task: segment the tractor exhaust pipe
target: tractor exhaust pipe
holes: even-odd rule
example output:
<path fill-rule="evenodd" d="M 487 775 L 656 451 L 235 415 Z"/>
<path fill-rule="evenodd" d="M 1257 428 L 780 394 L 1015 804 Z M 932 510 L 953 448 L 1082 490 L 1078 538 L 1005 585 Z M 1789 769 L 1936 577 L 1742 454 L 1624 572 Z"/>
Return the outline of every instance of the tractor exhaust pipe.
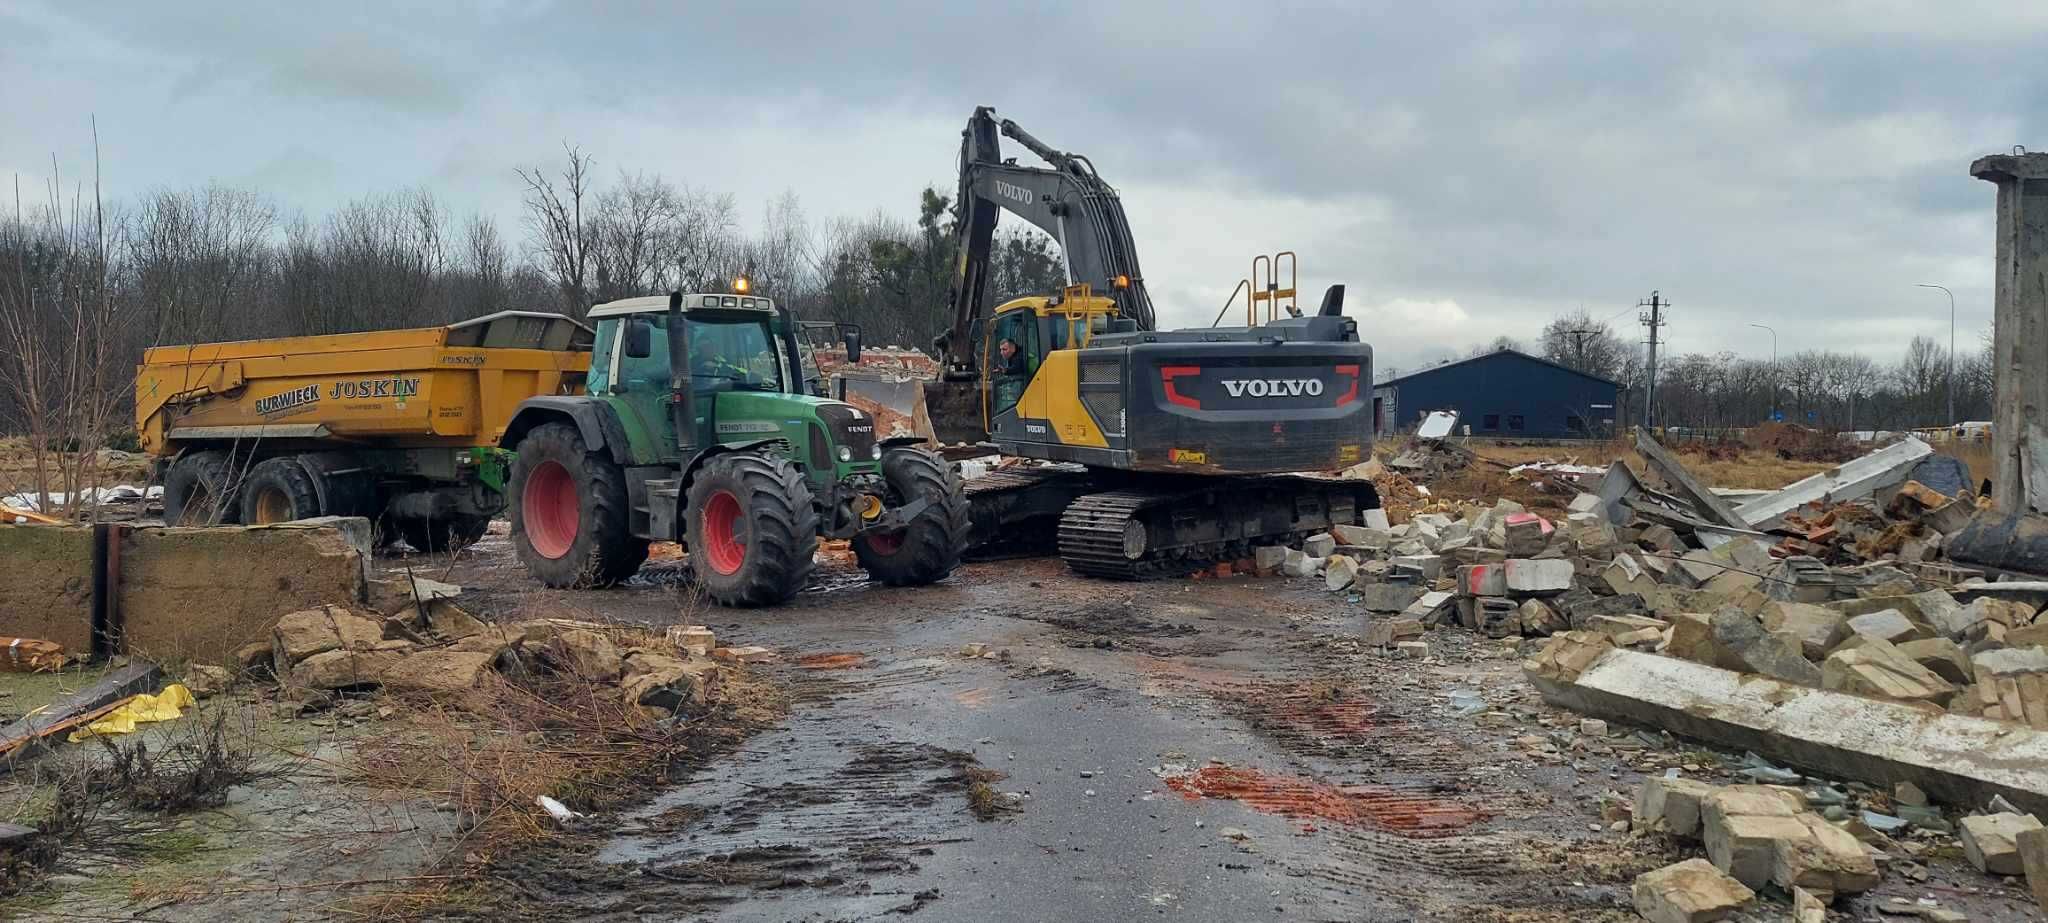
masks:
<path fill-rule="evenodd" d="M 669 297 L 667 317 L 667 339 L 671 380 L 671 405 L 670 410 L 679 460 L 686 465 L 696 452 L 693 390 L 688 349 L 688 332 L 682 305 L 681 291 L 672 291 Z"/>

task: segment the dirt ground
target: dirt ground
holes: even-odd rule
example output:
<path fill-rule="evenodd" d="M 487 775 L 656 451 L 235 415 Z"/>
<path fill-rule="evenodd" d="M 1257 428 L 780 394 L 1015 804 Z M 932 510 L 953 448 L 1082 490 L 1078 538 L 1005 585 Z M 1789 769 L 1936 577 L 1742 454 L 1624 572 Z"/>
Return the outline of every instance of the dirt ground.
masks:
<path fill-rule="evenodd" d="M 1543 705 L 1519 675 L 1518 661 L 1536 642 L 1492 642 L 1455 629 L 1431 632 L 1429 660 L 1392 660 L 1358 643 L 1364 610 L 1313 581 L 1251 578 L 1123 584 L 1077 580 L 1051 558 L 970 564 L 940 586 L 897 590 L 870 585 L 845 561 L 829 560 L 813 587 L 784 608 L 747 612 L 696 607 L 674 558 L 652 566 L 630 587 L 594 593 L 534 590 L 500 536 L 492 536 L 450 570 L 487 612 L 560 604 L 651 626 L 702 620 L 727 644 L 764 644 L 780 658 L 755 670 L 788 695 L 788 716 L 654 797 L 583 835 L 493 865 L 492 880 L 556 919 L 879 920 L 910 914 L 952 920 L 1242 919 L 1536 921 L 1634 920 L 1627 888 L 1636 873 L 1697 854 L 1697 846 L 1629 835 L 1618 807 L 1646 773 L 1679 772 L 1714 782 L 1736 782 L 1741 756 L 1692 748 L 1650 729 L 1618 727 L 1602 738 L 1580 734 L 1578 716 Z M 1951 848 L 1837 907 L 1837 920 L 1868 919 L 1888 897 L 1934 898 L 1979 920 L 2027 919 L 2034 912 L 2022 886 L 1977 874 Z M 1784 919 L 1782 899 L 1749 920 Z"/>

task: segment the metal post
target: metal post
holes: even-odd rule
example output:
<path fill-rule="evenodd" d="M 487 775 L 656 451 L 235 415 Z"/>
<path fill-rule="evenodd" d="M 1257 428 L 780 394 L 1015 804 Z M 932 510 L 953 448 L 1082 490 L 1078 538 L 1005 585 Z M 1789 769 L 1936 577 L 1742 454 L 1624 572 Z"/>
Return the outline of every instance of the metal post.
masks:
<path fill-rule="evenodd" d="M 1953 293 L 1944 286 L 1936 284 L 1918 283 L 1918 287 L 1936 288 L 1947 294 L 1951 308 L 1951 331 L 1947 368 L 1947 408 L 1946 421 L 1952 433 L 1956 423 L 1954 379 L 1956 308 Z"/>
<path fill-rule="evenodd" d="M 1772 343 L 1772 385 L 1771 418 L 1775 422 L 1779 408 L 1779 369 L 1775 330 L 1770 326 L 1750 322 L 1749 326 L 1765 329 L 1770 332 Z"/>

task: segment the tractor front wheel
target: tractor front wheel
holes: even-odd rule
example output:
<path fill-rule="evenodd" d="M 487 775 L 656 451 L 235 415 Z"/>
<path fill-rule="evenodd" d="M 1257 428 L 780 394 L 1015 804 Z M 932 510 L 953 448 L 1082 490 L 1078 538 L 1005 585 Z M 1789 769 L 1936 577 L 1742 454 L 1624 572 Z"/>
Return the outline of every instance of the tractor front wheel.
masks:
<path fill-rule="evenodd" d="M 749 451 L 712 458 L 696 475 L 688 491 L 686 511 L 686 541 L 693 570 L 712 599 L 726 606 L 751 607 L 778 604 L 797 594 L 809 580 L 818 543 L 819 522 L 812 495 L 801 470 L 784 458 Z"/>
<path fill-rule="evenodd" d="M 887 449 L 882 460 L 882 471 L 887 487 L 887 505 L 893 509 L 922 498 L 931 501 L 905 528 L 890 531 L 870 530 L 857 534 L 852 543 L 858 563 L 876 580 L 888 586 L 924 585 L 941 580 L 957 567 L 970 535 L 969 508 L 959 474 L 937 454 L 914 446 Z"/>
<path fill-rule="evenodd" d="M 567 423 L 549 423 L 534 428 L 520 441 L 509 483 L 511 531 L 516 554 L 528 570 L 549 587 L 610 586 L 635 574 L 647 557 L 648 541 L 631 535 L 624 473 L 606 454 L 589 451 L 577 430 Z"/>

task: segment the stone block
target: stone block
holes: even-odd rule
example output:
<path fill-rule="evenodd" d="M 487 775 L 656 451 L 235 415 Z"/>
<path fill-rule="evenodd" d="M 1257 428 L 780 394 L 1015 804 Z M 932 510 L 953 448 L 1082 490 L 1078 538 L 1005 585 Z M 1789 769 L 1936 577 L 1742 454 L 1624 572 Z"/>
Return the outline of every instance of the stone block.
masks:
<path fill-rule="evenodd" d="M 1621 552 L 1601 572 L 1601 582 L 1617 595 L 1635 595 L 1647 598 L 1658 588 L 1655 577 L 1649 573 L 1633 555 Z"/>
<path fill-rule="evenodd" d="M 1299 550 L 1289 549 L 1281 568 L 1283 575 L 1290 577 L 1307 577 L 1316 575 L 1322 570 L 1323 558 L 1311 556 Z"/>
<path fill-rule="evenodd" d="M 1305 555 L 1314 558 L 1321 558 L 1326 557 L 1334 551 L 1337 542 L 1335 538 L 1327 534 L 1315 534 L 1303 539 L 1301 550 Z"/>
<path fill-rule="evenodd" d="M 1376 647 L 1390 647 L 1402 641 L 1420 639 L 1425 634 L 1425 628 L 1420 621 L 1404 618 L 1374 620 L 1367 623 L 1362 639 L 1366 645 Z"/>
<path fill-rule="evenodd" d="M 1395 613 L 1403 611 L 1420 600 L 1424 592 L 1421 587 L 1415 585 L 1391 583 L 1368 583 L 1356 585 L 1355 589 L 1361 604 L 1367 611 Z"/>
<path fill-rule="evenodd" d="M 272 627 L 273 661 L 282 670 L 314 655 L 336 650 L 369 650 L 385 638 L 383 620 L 358 614 L 343 606 L 330 605 L 283 614 Z"/>
<path fill-rule="evenodd" d="M 1854 616 L 1847 620 L 1848 630 L 1854 634 L 1895 644 L 1918 639 L 1925 636 L 1900 610 L 1888 609 Z"/>
<path fill-rule="evenodd" d="M 1974 667 L 1966 653 L 1954 642 L 1945 637 L 1910 641 L 1895 646 L 1899 652 L 1950 683 L 1959 686 L 1967 685 L 1973 682 Z"/>
<path fill-rule="evenodd" d="M 1979 870 L 1990 874 L 2014 876 L 2025 874 L 2016 838 L 2027 831 L 2043 829 L 2043 824 L 2031 814 L 1998 813 L 1966 817 L 1961 820 L 1961 841 L 1967 859 Z"/>
<path fill-rule="evenodd" d="M 2048 673 L 2048 649 L 2037 647 L 2022 648 L 2007 648 L 1981 651 L 1972 655 L 1972 672 L 1978 682 L 1982 682 L 1989 678 L 2031 673 Z"/>
<path fill-rule="evenodd" d="M 1817 894 L 1806 889 L 1795 887 L 1792 892 L 1792 907 L 1793 915 L 1791 923 L 1827 923 L 1827 915 L 1826 902 Z"/>
<path fill-rule="evenodd" d="M 228 665 L 239 647 L 268 638 L 278 616 L 330 604 L 356 607 L 366 601 L 369 522 L 355 517 L 336 517 L 273 525 L 211 528 L 132 527 L 122 534 L 119 608 L 123 618 L 119 650 L 140 657 Z"/>
<path fill-rule="evenodd" d="M 406 658 L 408 652 L 401 650 L 362 650 L 332 649 L 308 657 L 291 667 L 288 674 L 281 672 L 281 676 L 288 676 L 288 685 L 298 689 L 333 690 L 382 684 L 385 671 Z"/>
<path fill-rule="evenodd" d="M 1462 596 L 1503 596 L 1507 594 L 1506 572 L 1504 564 L 1482 564 L 1459 566 L 1457 573 L 1457 593 Z"/>
<path fill-rule="evenodd" d="M 1885 641 L 1864 637 L 1861 644 L 1852 649 L 1837 650 L 1829 655 L 1822 668 L 1822 688 L 1905 702 L 1922 701 L 1945 704 L 1956 694 L 1956 687 Z"/>
<path fill-rule="evenodd" d="M 1817 558 L 1802 555 L 1789 557 L 1767 572 L 1771 575 L 1766 585 L 1766 593 L 1770 598 L 1784 601 L 1813 604 L 1828 602 L 1832 597 L 1837 583 L 1833 571 Z"/>
<path fill-rule="evenodd" d="M 1575 628 L 1584 626 L 1592 617 L 1603 615 L 1641 615 L 1648 609 L 1641 597 L 1630 595 L 1597 597 L 1587 594 L 1583 596 L 1568 593 L 1559 597 L 1555 604 L 1566 614 L 1567 618 Z"/>
<path fill-rule="evenodd" d="M 1548 543 L 1552 528 L 1547 521 L 1536 515 L 1527 513 L 1515 513 L 1507 516 L 1503 521 L 1503 540 L 1500 547 L 1511 557 L 1531 557 L 1541 552 Z"/>
<path fill-rule="evenodd" d="M 1717 660 L 1728 658 L 1743 664 L 1748 671 L 1802 685 L 1819 686 L 1822 678 L 1820 668 L 1806 660 L 1799 645 L 1784 637 L 1766 632 L 1757 618 L 1735 607 L 1726 607 L 1714 613 L 1710 618 L 1714 643 L 1718 649 Z"/>
<path fill-rule="evenodd" d="M 1549 636 L 1569 629 L 1569 625 L 1565 618 L 1547 603 L 1540 599 L 1531 598 L 1524 600 L 1519 608 L 1519 617 L 1522 631 L 1525 635 L 1538 636 Z"/>
<path fill-rule="evenodd" d="M 1638 875 L 1632 886 L 1631 894 L 1634 910 L 1649 923 L 1711 923 L 1726 919 L 1755 898 L 1755 892 L 1739 880 L 1724 873 L 1706 860 L 1695 858 Z"/>
<path fill-rule="evenodd" d="M 1774 634 L 1787 635 L 1799 643 L 1803 655 L 1810 660 L 1820 661 L 1849 634 L 1848 619 L 1841 613 L 1823 606 L 1785 601 L 1773 601 L 1766 604 L 1760 614 L 1761 623 L 1766 631 Z"/>
<path fill-rule="evenodd" d="M 1341 545 L 1370 550 L 1383 550 L 1389 547 L 1394 540 L 1389 530 L 1349 525 L 1337 525 L 1332 527 L 1333 545 Z M 1304 542 L 1304 552 L 1310 551 Z"/>
<path fill-rule="evenodd" d="M 712 655 L 714 659 L 732 663 L 755 664 L 770 662 L 776 659 L 776 653 L 771 649 L 763 646 L 752 645 L 736 647 L 721 647 L 713 650 Z"/>
<path fill-rule="evenodd" d="M 1701 588 L 1709 581 L 1727 572 L 1729 564 L 1717 558 L 1711 551 L 1700 549 L 1688 553 L 1677 559 L 1667 575 L 1667 581 L 1684 588 Z"/>
<path fill-rule="evenodd" d="M 1275 545 L 1259 546 L 1253 549 L 1253 556 L 1255 571 L 1260 576 L 1275 576 L 1285 562 L 1291 549 Z"/>
<path fill-rule="evenodd" d="M 1716 792 L 1716 786 L 1694 779 L 1651 776 L 1644 779 L 1638 791 L 1633 820 L 1638 830 L 1659 831 L 1690 839 L 1697 839 L 1700 835 L 1704 800 Z"/>
<path fill-rule="evenodd" d="M 1446 591 L 1430 591 L 1425 592 L 1401 612 L 1402 617 L 1414 619 L 1426 625 L 1444 624 L 1452 619 L 1451 612 L 1455 598 L 1454 594 Z"/>
<path fill-rule="evenodd" d="M 2019 832 L 2015 840 L 2028 887 L 2038 906 L 2048 910 L 2048 829 L 2032 829 Z"/>
<path fill-rule="evenodd" d="M 1702 613 L 1679 613 L 1670 618 L 1670 634 L 1666 646 L 1666 653 L 1678 658 L 1731 670 L 1743 670 L 1741 662 L 1730 657 L 1724 663 L 1722 650 L 1714 644 L 1710 617 Z"/>
<path fill-rule="evenodd" d="M 1772 881 L 1781 841 L 1802 841 L 1811 837 L 1809 829 L 1796 813 L 1777 815 L 1716 813 L 1713 808 L 1714 799 L 1710 798 L 1703 819 L 1705 849 L 1713 865 L 1751 888 L 1759 888 Z"/>
<path fill-rule="evenodd" d="M 1426 642 L 1418 641 L 1402 641 L 1396 643 L 1395 650 L 1402 659 L 1421 660 L 1427 659 L 1429 655 L 1429 647 Z"/>
<path fill-rule="evenodd" d="M 1575 683 L 1586 670 L 1615 648 L 1610 638 L 1600 633 L 1588 631 L 1569 631 L 1553 636 L 1535 656 L 1524 661 L 1522 665 L 1525 675 L 1535 682 L 1547 682 L 1554 686 Z"/>
<path fill-rule="evenodd" d="M 377 674 L 377 683 L 388 691 L 422 693 L 430 695 L 454 694 L 479 687 L 494 675 L 495 655 L 489 652 L 441 649 L 427 649 L 413 652 L 383 666 Z"/>
<path fill-rule="evenodd" d="M 1488 637 L 1497 639 L 1518 636 L 1522 631 L 1519 606 L 1516 600 L 1496 597 L 1475 597 L 1475 607 L 1476 629 Z"/>
<path fill-rule="evenodd" d="M 1442 574 L 1442 558 L 1434 554 L 1406 555 L 1394 557 L 1391 562 L 1394 567 L 1411 569 L 1426 581 L 1435 581 Z"/>
<path fill-rule="evenodd" d="M 1582 492 L 1575 496 L 1567 506 L 1567 511 L 1574 514 L 1583 513 L 1598 513 L 1604 515 L 1606 511 L 1606 505 L 1602 498 L 1596 494 Z"/>
<path fill-rule="evenodd" d="M 1660 632 L 1671 626 L 1666 621 L 1645 616 L 1625 615 L 1603 615 L 1588 619 L 1582 628 L 1602 633 L 1614 638 L 1648 628 Z"/>
<path fill-rule="evenodd" d="M 715 632 L 707 627 L 699 625 L 687 626 L 670 626 L 664 637 L 675 651 L 694 657 L 708 657 L 711 650 L 717 646 Z"/>
<path fill-rule="evenodd" d="M 1555 595 L 1571 589 L 1576 569 L 1571 561 L 1557 558 L 1539 559 L 1509 558 L 1502 566 L 1507 593 L 1511 595 Z"/>
<path fill-rule="evenodd" d="M 1340 592 L 1351 588 L 1359 576 L 1359 564 L 1354 558 L 1340 554 L 1333 554 L 1325 560 L 1323 575 L 1325 579 L 1326 589 L 1332 592 Z"/>
<path fill-rule="evenodd" d="M 1683 545 L 1676 532 L 1667 526 L 1660 524 L 1655 524 L 1643 529 L 1637 538 L 1637 544 L 1649 550 L 1668 553 L 1677 551 Z"/>
<path fill-rule="evenodd" d="M 1789 890 L 1795 887 L 1840 894 L 1866 891 L 1878 885 L 1879 877 L 1875 863 L 1860 841 L 1844 829 L 1837 827 L 1818 815 L 1808 812 L 1795 817 L 1804 827 L 1807 835 L 1779 840 L 1774 851 L 1771 880 L 1782 889 Z"/>

